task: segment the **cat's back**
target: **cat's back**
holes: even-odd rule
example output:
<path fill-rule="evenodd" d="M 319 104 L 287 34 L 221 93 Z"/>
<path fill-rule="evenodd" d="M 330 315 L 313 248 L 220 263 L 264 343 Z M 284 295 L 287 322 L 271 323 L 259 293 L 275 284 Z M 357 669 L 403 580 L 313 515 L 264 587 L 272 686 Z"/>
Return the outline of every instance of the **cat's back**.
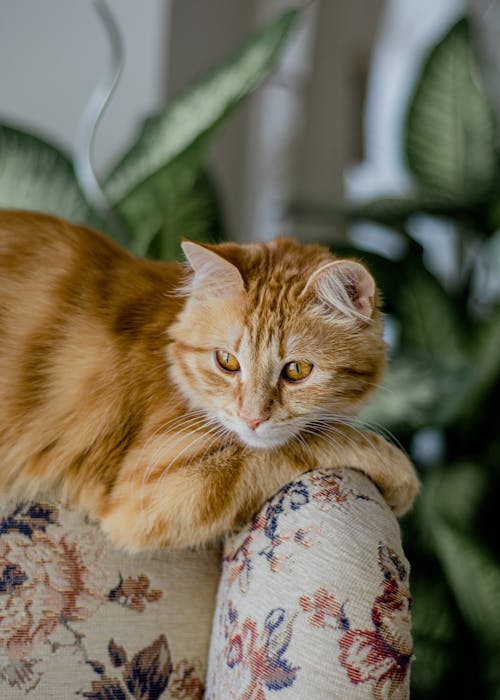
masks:
<path fill-rule="evenodd" d="M 105 249 L 116 259 L 121 253 L 120 249 L 97 232 L 53 216 L 28 211 L 0 210 L 0 267 L 1 273 L 0 284 L 8 285 L 23 275 L 25 283 L 32 284 L 58 273 L 69 272 L 69 266 L 79 257 L 85 257 L 85 249 L 89 250 L 94 249 L 97 259 Z"/>
<path fill-rule="evenodd" d="M 106 236 L 94 230 L 48 215 L 24 211 L 0 210 L 0 332 L 7 330 L 6 314 L 14 324 L 24 316 L 34 320 L 42 318 L 50 306 L 61 315 L 66 311 L 76 314 L 87 314 L 109 320 L 120 308 L 148 295 L 164 296 L 164 292 L 179 283 L 181 271 L 179 265 L 154 262 L 135 257 Z"/>
<path fill-rule="evenodd" d="M 69 288 L 84 271 L 83 286 L 89 283 L 91 277 L 96 277 L 97 269 L 107 265 L 107 274 L 112 276 L 114 266 L 122 255 L 120 249 L 107 242 L 100 234 L 57 218 L 32 212 L 3 210 L 0 214 L 0 300 L 4 318 L 14 306 L 17 318 L 26 313 L 34 316 L 38 308 L 50 299 L 55 302 L 58 294 L 64 299 L 64 285 Z"/>
<path fill-rule="evenodd" d="M 178 279 L 179 265 L 154 262 L 140 259 L 127 252 L 108 237 L 90 228 L 73 224 L 63 219 L 35 212 L 10 210 L 0 210 L 0 288 L 7 289 L 21 282 L 24 289 L 49 287 L 53 290 L 52 281 L 57 278 L 80 279 L 80 288 L 104 277 L 111 281 L 120 279 L 120 286 L 125 296 L 128 290 L 143 286 L 146 281 L 167 284 Z M 123 281 L 128 279 L 129 283 L 123 287 Z"/>
<path fill-rule="evenodd" d="M 183 266 L 145 260 L 130 254 L 105 235 L 55 217 L 30 212 L 0 210 L 0 398 L 5 399 L 8 393 L 19 395 L 20 387 L 36 387 L 42 367 L 52 366 L 54 376 L 70 372 L 80 363 L 80 372 L 107 357 L 129 356 L 134 347 L 141 344 L 141 355 L 148 352 L 144 345 L 149 337 L 160 338 L 159 328 L 164 329 L 178 310 L 178 301 L 169 292 L 178 284 Z"/>
<path fill-rule="evenodd" d="M 142 421 L 136 415 L 148 413 L 150 402 L 164 400 L 166 368 L 165 340 L 167 327 L 178 311 L 181 301 L 173 293 L 183 274 L 183 266 L 141 259 L 123 249 L 103 234 L 54 217 L 29 212 L 0 211 L 0 484 L 7 474 L 5 465 L 19 472 L 21 465 L 30 465 L 39 474 L 44 459 L 54 467 L 72 460 L 78 465 L 96 444 L 105 456 L 111 453 L 124 429 L 137 432 Z"/>

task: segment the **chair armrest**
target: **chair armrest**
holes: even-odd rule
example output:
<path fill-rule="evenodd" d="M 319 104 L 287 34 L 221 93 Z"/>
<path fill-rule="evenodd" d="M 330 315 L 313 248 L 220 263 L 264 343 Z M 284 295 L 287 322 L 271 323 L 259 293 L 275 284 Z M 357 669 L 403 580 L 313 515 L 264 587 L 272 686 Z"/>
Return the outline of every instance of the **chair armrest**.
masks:
<path fill-rule="evenodd" d="M 202 700 L 211 625 L 219 575 L 220 549 L 160 551 L 132 555 L 114 548 L 105 537 L 98 524 L 89 522 L 80 511 L 68 509 L 59 503 L 42 500 L 35 503 L 0 503 L 0 698 L 19 700 L 46 698 L 122 698 L 148 698 Z"/>
<path fill-rule="evenodd" d="M 347 468 L 342 470 L 320 469 L 305 473 L 286 486 L 267 502 L 246 527 L 226 540 L 209 656 L 206 700 L 251 700 L 268 698 L 321 700 L 334 697 L 349 700 L 368 698 L 407 699 L 412 646 L 408 579 L 409 565 L 403 553 L 398 523 L 373 483 L 361 472 Z"/>

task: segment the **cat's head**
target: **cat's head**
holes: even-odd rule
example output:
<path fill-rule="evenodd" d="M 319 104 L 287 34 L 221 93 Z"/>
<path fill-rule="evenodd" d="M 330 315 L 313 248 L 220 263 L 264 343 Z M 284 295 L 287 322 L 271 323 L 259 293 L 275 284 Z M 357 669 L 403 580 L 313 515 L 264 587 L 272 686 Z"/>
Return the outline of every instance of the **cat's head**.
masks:
<path fill-rule="evenodd" d="M 278 239 L 272 242 L 246 245 L 224 244 L 212 246 L 186 242 L 182 245 L 191 271 L 183 291 L 186 295 L 185 305 L 170 330 L 171 342 L 169 348 L 172 377 L 194 409 L 200 409 L 237 435 L 242 442 L 253 447 L 269 448 L 283 445 L 299 435 L 318 431 L 335 416 L 352 416 L 379 382 L 385 363 L 381 316 L 377 306 L 377 291 L 372 277 L 359 262 L 336 259 L 326 248 L 313 245 L 301 245 L 289 239 Z"/>

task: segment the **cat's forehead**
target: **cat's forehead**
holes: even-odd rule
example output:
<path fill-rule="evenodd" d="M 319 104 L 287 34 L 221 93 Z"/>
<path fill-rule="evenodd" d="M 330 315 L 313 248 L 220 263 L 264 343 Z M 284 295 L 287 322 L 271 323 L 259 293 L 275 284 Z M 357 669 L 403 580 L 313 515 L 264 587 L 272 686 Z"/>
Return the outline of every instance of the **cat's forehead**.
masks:
<path fill-rule="evenodd" d="M 294 305 L 286 303 L 281 304 L 277 302 L 267 307 L 265 305 L 251 307 L 247 312 L 246 317 L 242 325 L 239 343 L 243 352 L 247 352 L 255 356 L 273 356 L 280 359 L 296 355 L 302 356 L 317 343 L 320 335 L 316 320 L 308 315 L 306 309 L 298 302 Z"/>
<path fill-rule="evenodd" d="M 294 255 L 272 261 L 267 258 L 258 273 L 254 273 L 247 282 L 245 311 L 242 320 L 242 337 L 254 353 L 264 352 L 283 357 L 301 351 L 316 339 L 318 332 L 317 323 L 302 295 L 309 273 L 303 259 L 293 251 Z"/>
<path fill-rule="evenodd" d="M 254 353 L 264 352 L 268 353 L 270 351 L 277 355 L 282 355 L 284 352 L 284 347 L 286 332 L 283 324 L 275 324 L 275 314 L 270 313 L 264 314 L 254 313 L 248 315 L 244 324 L 241 339 L 242 348 L 250 350 Z"/>
<path fill-rule="evenodd" d="M 302 244 L 290 238 L 278 238 L 264 243 L 253 243 L 230 247 L 233 256 L 228 259 L 237 266 L 245 280 L 247 290 L 251 293 L 257 290 L 276 292 L 278 287 L 287 293 L 304 284 L 314 270 L 324 263 L 335 259 L 326 247 L 313 244 Z"/>

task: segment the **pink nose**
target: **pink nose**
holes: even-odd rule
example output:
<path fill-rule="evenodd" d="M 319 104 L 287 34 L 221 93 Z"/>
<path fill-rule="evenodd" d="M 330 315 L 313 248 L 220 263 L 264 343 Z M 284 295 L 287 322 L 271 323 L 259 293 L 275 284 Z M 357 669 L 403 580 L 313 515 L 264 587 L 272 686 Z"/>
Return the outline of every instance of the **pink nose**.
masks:
<path fill-rule="evenodd" d="M 259 426 L 262 422 L 261 420 L 257 419 L 247 419 L 246 421 L 251 430 L 255 431 Z"/>
<path fill-rule="evenodd" d="M 241 418 L 245 421 L 250 428 L 251 430 L 255 431 L 263 421 L 259 418 L 248 418 L 245 416 L 241 414 L 239 414 Z"/>

